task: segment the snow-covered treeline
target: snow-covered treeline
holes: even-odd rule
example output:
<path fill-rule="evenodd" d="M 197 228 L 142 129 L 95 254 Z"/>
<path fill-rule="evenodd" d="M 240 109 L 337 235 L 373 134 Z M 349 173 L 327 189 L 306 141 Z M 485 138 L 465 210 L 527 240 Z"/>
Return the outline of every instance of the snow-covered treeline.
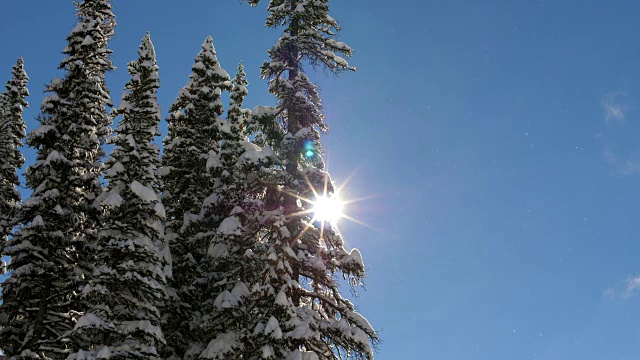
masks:
<path fill-rule="evenodd" d="M 0 311 L 0 348 L 8 359 L 284 359 L 290 360 L 373 359 L 378 335 L 341 290 L 341 278 L 352 288 L 361 285 L 366 272 L 358 249 L 347 250 L 339 233 L 328 223 L 315 220 L 311 207 L 316 189 L 331 194 L 335 188 L 323 163 L 320 133 L 326 130 L 320 95 L 315 84 L 305 75 L 305 65 L 321 66 L 332 74 L 351 69 L 346 60 L 352 49 L 335 38 L 340 26 L 329 14 L 329 0 L 269 0 L 266 26 L 283 30 L 260 71 L 275 99 L 274 105 L 243 108 L 249 85 L 241 63 L 232 78 L 221 66 L 211 37 L 206 38 L 193 63 L 191 75 L 171 106 L 163 154 L 152 142 L 162 121 L 156 93 L 160 86 L 159 69 L 150 33 L 144 36 L 136 58 L 127 65 L 130 79 L 118 104 L 113 102 L 104 75 L 112 69 L 109 42 L 115 33 L 115 17 L 109 0 L 85 0 L 77 3 L 77 23 L 69 35 L 60 68 L 64 77 L 50 81 L 39 115 L 40 126 L 26 133 L 22 112 L 28 95 L 25 62 L 20 57 L 0 98 L 0 251 L 11 260 L 1 268 L 10 274 L 2 284 Z M 19 149 L 23 140 L 38 153 L 35 162 L 26 169 L 26 186 L 32 191 L 29 199 L 19 199 L 17 170 L 25 161 Z M 103 144 L 113 143 L 115 149 L 106 157 Z M 224 108 L 222 93 L 230 92 L 230 103 Z M 260 0 L 249 0 L 250 5 L 259 6 Z"/>

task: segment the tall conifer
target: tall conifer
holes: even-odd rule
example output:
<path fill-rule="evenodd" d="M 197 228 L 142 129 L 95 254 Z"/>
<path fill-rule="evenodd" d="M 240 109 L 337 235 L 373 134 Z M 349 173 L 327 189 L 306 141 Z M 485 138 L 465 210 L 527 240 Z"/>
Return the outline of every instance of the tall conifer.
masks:
<path fill-rule="evenodd" d="M 233 83 L 227 121 L 218 123 L 222 140 L 216 167 L 212 171 L 217 181 L 214 191 L 207 200 L 203 211 L 204 217 L 215 224 L 215 230 L 209 233 L 209 249 L 201 267 L 207 281 L 205 301 L 202 305 L 204 313 L 202 334 L 207 346 L 200 355 L 200 359 L 212 359 L 249 358 L 254 351 L 252 336 L 256 322 L 255 293 L 251 289 L 258 283 L 263 264 L 260 256 L 264 250 L 259 240 L 262 227 L 264 186 L 263 179 L 272 172 L 269 168 L 273 161 L 273 151 L 269 146 L 262 148 L 250 142 L 248 136 L 253 135 L 260 126 L 251 115 L 251 111 L 242 108 L 247 91 L 244 69 L 241 64 Z"/>
<path fill-rule="evenodd" d="M 12 78 L 7 82 L 4 92 L 0 94 L 0 253 L 14 226 L 21 197 L 17 189 L 20 184 L 17 171 L 24 163 L 24 158 L 20 151 L 25 134 L 25 123 L 23 117 L 23 109 L 28 106 L 26 99 L 29 94 L 27 87 L 28 77 L 24 69 L 24 61 L 20 56 L 12 71 Z"/>
<path fill-rule="evenodd" d="M 216 166 L 221 136 L 218 129 L 218 124 L 224 111 L 221 98 L 222 91 L 229 90 L 231 85 L 229 75 L 219 64 L 212 39 L 209 35 L 205 41 L 199 54 L 196 56 L 189 82 L 180 92 L 178 97 L 170 109 L 168 137 L 164 139 L 164 152 L 162 158 L 163 201 L 167 211 L 166 237 L 169 242 L 174 262 L 173 277 L 170 283 L 170 290 L 175 296 L 174 300 L 167 311 L 167 343 L 166 356 L 172 358 L 190 358 L 196 356 L 202 349 L 201 337 L 196 334 L 202 321 L 201 307 L 203 296 L 202 288 L 207 285 L 198 270 L 200 264 L 206 253 L 208 245 L 203 234 L 211 230 L 211 222 L 200 215 L 203 203 L 213 190 L 216 181 L 209 169 Z"/>
<path fill-rule="evenodd" d="M 27 185 L 34 191 L 20 211 L 19 224 L 23 226 L 7 244 L 4 253 L 12 257 L 8 268 L 14 272 L 3 284 L 4 301 L 0 309 L 0 322 L 3 327 L 0 333 L 0 345 L 9 356 L 62 358 L 75 349 L 66 336 L 86 308 L 78 294 L 93 271 L 97 230 L 101 223 L 101 210 L 95 200 L 102 190 L 99 182 L 101 159 L 104 154 L 100 144 L 110 132 L 110 118 L 105 108 L 111 101 L 104 82 L 105 72 L 111 69 L 110 50 L 106 47 L 116 25 L 109 0 L 85 0 L 77 4 L 78 23 L 67 38 L 67 44 L 60 67 L 64 72 L 63 78 L 54 80 L 46 87 L 49 94 L 42 103 L 40 120 L 41 126 L 30 133 L 26 143 L 37 150 L 37 160 L 27 171 Z"/>
<path fill-rule="evenodd" d="M 350 56 L 352 51 L 347 45 L 334 39 L 340 26 L 329 14 L 328 0 L 270 0 L 268 7 L 269 15 L 265 24 L 269 27 L 284 27 L 284 34 L 269 51 L 270 61 L 262 66 L 262 76 L 269 80 L 269 90 L 278 100 L 278 119 L 285 135 L 274 144 L 282 166 L 276 167 L 281 180 L 272 184 L 265 197 L 265 207 L 270 213 L 270 222 L 265 230 L 264 239 L 267 249 L 263 257 L 266 264 L 263 274 L 262 296 L 257 304 L 259 323 L 254 330 L 254 343 L 260 346 L 261 354 L 253 354 L 251 358 L 284 359 L 337 359 L 342 358 L 373 359 L 372 347 L 378 340 L 377 334 L 363 317 L 355 311 L 354 305 L 341 295 L 337 277 L 345 276 L 353 287 L 359 285 L 365 274 L 363 262 L 358 250 L 347 251 L 341 236 L 329 225 L 313 221 L 312 203 L 300 199 L 314 200 L 315 192 L 331 196 L 334 191 L 329 175 L 324 168 L 319 132 L 327 129 L 317 88 L 304 73 L 303 65 L 319 66 L 332 73 L 338 73 L 351 68 L 342 56 Z M 257 5 L 260 0 L 249 0 L 250 4 Z"/>
<path fill-rule="evenodd" d="M 97 247 L 97 268 L 82 292 L 89 308 L 76 324 L 71 337 L 81 349 L 68 359 L 103 358 L 132 359 L 159 359 L 157 345 L 164 343 L 159 308 L 166 298 L 166 275 L 170 273 L 170 258 L 164 240 L 164 209 L 159 197 L 159 185 L 156 173 L 159 167 L 159 153 L 152 143 L 153 137 L 159 135 L 158 124 L 162 114 L 157 103 L 156 91 L 159 87 L 158 69 L 155 52 L 149 35 L 147 33 L 138 52 L 139 58 L 127 66 L 132 79 L 125 85 L 125 92 L 120 106 L 114 111 L 114 116 L 123 116 L 112 141 L 115 147 L 106 165 L 107 189 L 98 197 L 100 204 L 106 209 L 105 222 L 99 232 Z"/>

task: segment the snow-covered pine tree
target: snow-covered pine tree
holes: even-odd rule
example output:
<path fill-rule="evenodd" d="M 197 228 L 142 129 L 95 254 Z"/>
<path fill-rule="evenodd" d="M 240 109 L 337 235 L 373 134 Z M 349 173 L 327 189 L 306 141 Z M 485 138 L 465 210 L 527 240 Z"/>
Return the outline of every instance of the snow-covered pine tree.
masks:
<path fill-rule="evenodd" d="M 268 7 L 269 14 L 266 24 L 269 28 L 284 26 L 284 34 L 269 51 L 271 60 L 262 66 L 262 76 L 270 81 L 270 91 L 278 99 L 278 117 L 286 135 L 275 146 L 282 165 L 275 168 L 280 172 L 281 180 L 271 186 L 266 195 L 265 208 L 272 211 L 270 226 L 265 229 L 264 240 L 269 248 L 263 258 L 267 265 L 264 272 L 264 285 L 255 287 L 265 295 L 255 304 L 260 322 L 254 330 L 254 343 L 261 345 L 261 354 L 254 354 L 246 358 L 289 359 L 337 359 L 342 358 L 373 359 L 372 347 L 378 340 L 377 334 L 363 317 L 355 311 L 353 304 L 341 295 L 337 278 L 343 276 L 348 279 L 351 286 L 359 285 L 366 272 L 358 249 L 347 251 L 339 234 L 328 223 L 324 226 L 313 220 L 310 203 L 299 199 L 314 199 L 314 191 L 330 195 L 334 190 L 329 175 L 324 169 L 319 132 L 327 129 L 317 88 L 304 73 L 303 64 L 319 66 L 332 73 L 338 73 L 351 68 L 341 55 L 350 56 L 352 51 L 347 45 L 334 39 L 340 27 L 329 14 L 328 0 L 270 0 Z M 249 0 L 250 4 L 257 5 L 260 0 Z"/>
<path fill-rule="evenodd" d="M 74 348 L 65 336 L 85 309 L 79 295 L 94 267 L 97 230 L 101 223 L 102 212 L 95 200 L 102 190 L 99 182 L 101 159 L 104 155 L 101 145 L 103 140 L 110 132 L 110 119 L 105 106 L 111 103 L 104 81 L 105 72 L 112 68 L 108 40 L 112 36 L 115 23 L 110 3 L 106 0 L 85 0 L 77 4 L 78 23 L 67 38 L 68 44 L 62 52 L 66 55 L 59 66 L 65 73 L 62 79 L 53 80 L 46 90 L 51 94 L 43 100 L 40 118 L 41 126 L 29 133 L 27 144 L 37 150 L 36 162 L 27 169 L 27 184 L 34 192 L 22 206 L 18 223 L 22 228 L 8 241 L 3 253 L 12 257 L 9 267 L 13 274 L 3 283 L 4 302 L 0 308 L 0 346 L 9 357 L 34 358 L 38 357 L 63 358 Z"/>
<path fill-rule="evenodd" d="M 261 126 L 251 116 L 251 111 L 242 108 L 247 89 L 244 69 L 240 64 L 231 93 L 227 121 L 218 123 L 222 140 L 217 165 L 212 171 L 217 181 L 215 190 L 205 203 L 202 214 L 218 227 L 210 236 L 207 258 L 202 262 L 201 269 L 207 280 L 206 301 L 202 304 L 203 314 L 202 334 L 207 346 L 200 355 L 200 359 L 249 359 L 248 355 L 255 353 L 251 335 L 256 325 L 254 300 L 250 289 L 257 283 L 264 264 L 259 255 L 264 251 L 259 239 L 262 223 L 264 184 L 260 181 L 272 173 L 269 167 L 273 160 L 273 152 L 270 147 L 261 148 L 250 142 L 248 136 Z"/>
<path fill-rule="evenodd" d="M 121 105 L 113 112 L 114 116 L 123 116 L 111 141 L 116 146 L 106 164 L 107 189 L 97 198 L 105 210 L 105 222 L 98 234 L 97 251 L 97 266 L 89 282 L 82 291 L 88 310 L 78 321 L 70 337 L 80 350 L 71 355 L 69 359 L 103 358 L 124 359 L 160 359 L 157 349 L 158 345 L 165 342 L 162 334 L 159 307 L 166 297 L 166 274 L 170 273 L 170 256 L 164 240 L 163 222 L 165 214 L 159 195 L 160 189 L 156 174 L 160 164 L 157 148 L 152 143 L 154 136 L 160 135 L 158 128 L 161 112 L 157 103 L 156 91 L 159 87 L 158 69 L 154 47 L 147 33 L 138 52 L 140 58 L 129 63 L 128 68 L 131 79 L 126 85 Z"/>
<path fill-rule="evenodd" d="M 0 253 L 14 226 L 18 208 L 21 198 L 17 188 L 20 184 L 17 171 L 24 163 L 24 158 L 19 149 L 22 145 L 22 141 L 25 137 L 25 123 L 23 117 L 23 109 L 28 106 L 26 99 L 29 94 L 27 87 L 28 77 L 24 69 L 24 60 L 20 57 L 12 70 L 12 78 L 7 82 L 5 91 L 0 94 Z"/>
<path fill-rule="evenodd" d="M 178 97 L 170 109 L 168 137 L 164 139 L 164 152 L 162 158 L 163 202 L 167 210 L 166 238 L 169 243 L 173 260 L 173 276 L 169 283 L 171 295 L 175 297 L 166 310 L 167 322 L 165 334 L 168 345 L 164 352 L 166 358 L 190 358 L 198 355 L 204 345 L 197 334 L 201 321 L 202 314 L 199 308 L 203 301 L 202 288 L 207 284 L 198 271 L 199 264 L 206 254 L 208 245 L 203 234 L 215 230 L 208 219 L 203 219 L 201 212 L 204 201 L 214 189 L 215 179 L 209 170 L 217 164 L 220 136 L 217 125 L 224 111 L 220 94 L 231 87 L 229 75 L 219 64 L 211 36 L 208 36 L 195 60 L 189 82 L 180 92 Z"/>

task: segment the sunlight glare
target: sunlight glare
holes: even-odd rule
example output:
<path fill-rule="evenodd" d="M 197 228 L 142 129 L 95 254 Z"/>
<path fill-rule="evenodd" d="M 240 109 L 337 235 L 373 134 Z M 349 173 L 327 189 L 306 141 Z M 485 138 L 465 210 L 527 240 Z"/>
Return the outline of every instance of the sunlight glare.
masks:
<path fill-rule="evenodd" d="M 343 215 L 343 211 L 344 203 L 335 195 L 331 196 L 319 195 L 313 203 L 312 211 L 314 215 L 314 220 L 325 222 L 329 222 L 335 224 Z"/>

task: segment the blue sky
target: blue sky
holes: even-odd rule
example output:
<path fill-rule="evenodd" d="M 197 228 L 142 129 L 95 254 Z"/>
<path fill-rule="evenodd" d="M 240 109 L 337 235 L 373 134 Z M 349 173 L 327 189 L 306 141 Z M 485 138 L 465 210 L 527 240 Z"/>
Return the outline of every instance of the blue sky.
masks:
<path fill-rule="evenodd" d="M 336 78 L 313 73 L 320 85 L 331 130 L 323 139 L 332 176 L 339 183 L 358 170 L 345 190 L 345 198 L 376 196 L 348 207 L 347 212 L 370 227 L 342 221 L 339 226 L 349 246 L 361 248 L 369 273 L 367 288 L 355 302 L 384 338 L 377 359 L 499 360 L 528 359 L 634 360 L 640 358 L 640 281 L 634 281 L 640 274 L 640 86 L 639 3 L 628 1 L 559 1 L 547 2 L 503 1 L 403 1 L 358 0 L 332 2 L 332 15 L 344 25 L 341 38 L 357 51 L 351 61 L 359 70 Z M 193 1 L 113 0 L 119 26 L 111 47 L 118 70 L 108 76 L 108 85 L 116 101 L 126 80 L 126 63 L 134 58 L 140 40 L 148 29 L 157 49 L 161 80 L 160 103 L 166 111 L 187 79 L 194 56 L 207 35 L 212 34 L 222 65 L 232 74 L 239 60 L 244 61 L 250 80 L 248 106 L 274 104 L 264 82 L 258 79 L 258 68 L 279 32 L 263 28 L 265 8 L 251 9 L 233 0 Z M 25 114 L 30 130 L 34 128 L 44 84 L 54 78 L 67 33 L 75 26 L 72 1 L 0 1 L 0 81 L 4 84 L 18 55 L 24 55 L 30 82 L 32 108 Z"/>

